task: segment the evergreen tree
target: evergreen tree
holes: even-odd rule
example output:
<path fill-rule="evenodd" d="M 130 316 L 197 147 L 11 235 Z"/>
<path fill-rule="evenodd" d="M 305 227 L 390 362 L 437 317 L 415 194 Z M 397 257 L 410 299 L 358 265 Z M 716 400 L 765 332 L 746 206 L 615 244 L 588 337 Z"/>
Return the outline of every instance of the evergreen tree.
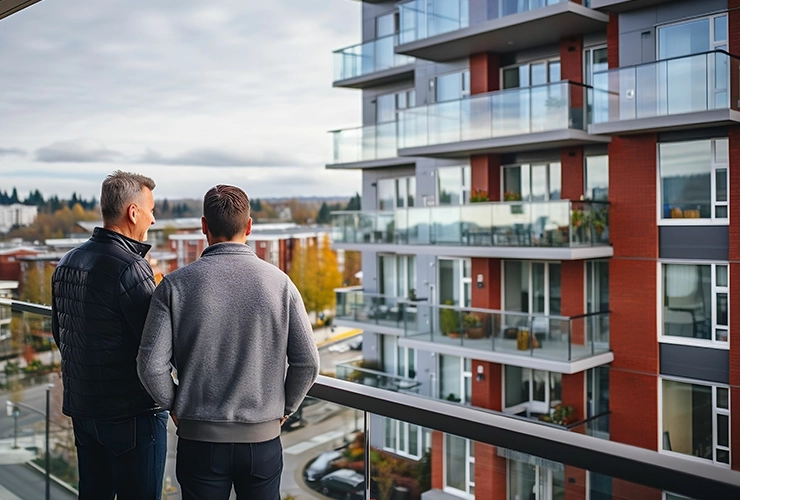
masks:
<path fill-rule="evenodd" d="M 329 224 L 331 221 L 331 211 L 328 206 L 324 201 L 317 215 L 316 220 L 317 224 Z"/>
<path fill-rule="evenodd" d="M 10 198 L 10 204 L 20 203 L 16 187 L 14 187 Z"/>
<path fill-rule="evenodd" d="M 354 197 L 351 197 L 345 210 L 352 211 L 359 211 L 361 208 L 361 201 L 360 196 L 357 192 Z"/>

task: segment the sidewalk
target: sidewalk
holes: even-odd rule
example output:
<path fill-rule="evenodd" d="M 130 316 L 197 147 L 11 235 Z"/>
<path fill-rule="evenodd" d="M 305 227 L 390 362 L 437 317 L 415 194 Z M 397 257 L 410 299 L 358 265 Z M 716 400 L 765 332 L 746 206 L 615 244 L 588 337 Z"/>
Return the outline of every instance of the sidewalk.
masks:
<path fill-rule="evenodd" d="M 317 348 L 320 348 L 337 343 L 356 336 L 364 332 L 363 330 L 344 327 L 323 327 L 312 330 L 316 341 Z"/>

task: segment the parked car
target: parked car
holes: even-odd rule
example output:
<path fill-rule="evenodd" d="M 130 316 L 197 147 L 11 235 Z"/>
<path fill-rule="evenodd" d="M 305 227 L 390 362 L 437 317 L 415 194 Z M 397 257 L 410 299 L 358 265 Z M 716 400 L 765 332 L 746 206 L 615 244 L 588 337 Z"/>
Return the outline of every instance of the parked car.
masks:
<path fill-rule="evenodd" d="M 319 484 L 320 486 L 319 491 L 323 494 L 330 497 L 345 500 L 354 500 L 364 498 L 365 482 L 365 476 L 351 469 L 339 469 L 329 473 L 321 478 Z"/>
<path fill-rule="evenodd" d="M 310 483 L 316 483 L 325 475 L 334 470 L 333 463 L 342 457 L 342 452 L 339 450 L 334 450 L 321 453 L 308 467 L 304 472 L 306 481 Z"/>

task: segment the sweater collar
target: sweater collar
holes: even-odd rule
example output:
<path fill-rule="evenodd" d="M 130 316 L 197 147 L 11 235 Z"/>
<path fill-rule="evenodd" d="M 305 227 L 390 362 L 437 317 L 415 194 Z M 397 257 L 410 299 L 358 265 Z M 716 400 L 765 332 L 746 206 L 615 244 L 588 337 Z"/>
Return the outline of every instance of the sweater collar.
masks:
<path fill-rule="evenodd" d="M 144 257 L 150 249 L 151 245 L 138 241 L 111 230 L 101 227 L 95 227 L 92 236 L 92 240 L 103 243 L 109 243 L 117 245 L 130 252 L 138 255 Z"/>
<path fill-rule="evenodd" d="M 213 255 L 232 254 L 253 254 L 252 249 L 247 244 L 232 242 L 219 242 L 221 243 L 216 243 L 208 247 L 202 252 L 201 257 Z"/>

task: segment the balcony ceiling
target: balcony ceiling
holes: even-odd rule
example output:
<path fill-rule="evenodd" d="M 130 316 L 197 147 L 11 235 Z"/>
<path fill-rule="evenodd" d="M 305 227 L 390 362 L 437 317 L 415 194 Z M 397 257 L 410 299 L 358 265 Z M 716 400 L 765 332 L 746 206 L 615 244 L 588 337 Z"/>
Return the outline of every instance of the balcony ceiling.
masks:
<path fill-rule="evenodd" d="M 608 19 L 608 15 L 569 1 L 517 14 L 507 16 L 439 35 L 396 46 L 395 52 L 433 61 L 442 62 L 466 57 L 472 54 L 487 52 L 501 53 L 518 51 L 525 48 L 554 43 L 564 37 L 605 30 Z"/>
<path fill-rule="evenodd" d="M 413 80 L 414 72 L 414 63 L 401 66 L 385 69 L 387 70 L 378 71 L 355 77 L 334 81 L 333 86 L 337 88 L 348 88 L 363 89 L 368 87 L 382 85 L 399 81 L 408 80 Z"/>
<path fill-rule="evenodd" d="M 331 244 L 334 250 L 368 251 L 382 253 L 394 253 L 457 257 L 476 257 L 537 260 L 569 261 L 608 258 L 613 257 L 613 247 L 609 245 L 603 245 L 576 247 L 565 247 L 477 246 L 426 245 L 385 243 L 348 243 L 336 242 Z"/>
<path fill-rule="evenodd" d="M 592 135 L 583 130 L 571 129 L 564 129 L 552 131 L 456 142 L 399 149 L 397 154 L 404 156 L 444 158 L 462 158 L 477 154 L 495 154 L 520 152 L 597 144 L 606 144 L 611 142 L 611 137 L 599 135 Z"/>
<path fill-rule="evenodd" d="M 383 159 L 369 160 L 357 162 L 341 163 L 333 163 L 324 165 L 326 169 L 352 169 L 356 170 L 361 169 L 365 169 L 389 167 L 408 166 L 414 166 L 416 163 L 416 159 L 408 157 L 394 157 Z"/>
<path fill-rule="evenodd" d="M 619 13 L 634 10 L 642 9 L 664 3 L 666 3 L 670 0 L 592 0 L 592 8 L 599 10 Z"/>
<path fill-rule="evenodd" d="M 7 17 L 21 10 L 38 2 L 40 0 L 0 0 L 0 19 Z"/>

